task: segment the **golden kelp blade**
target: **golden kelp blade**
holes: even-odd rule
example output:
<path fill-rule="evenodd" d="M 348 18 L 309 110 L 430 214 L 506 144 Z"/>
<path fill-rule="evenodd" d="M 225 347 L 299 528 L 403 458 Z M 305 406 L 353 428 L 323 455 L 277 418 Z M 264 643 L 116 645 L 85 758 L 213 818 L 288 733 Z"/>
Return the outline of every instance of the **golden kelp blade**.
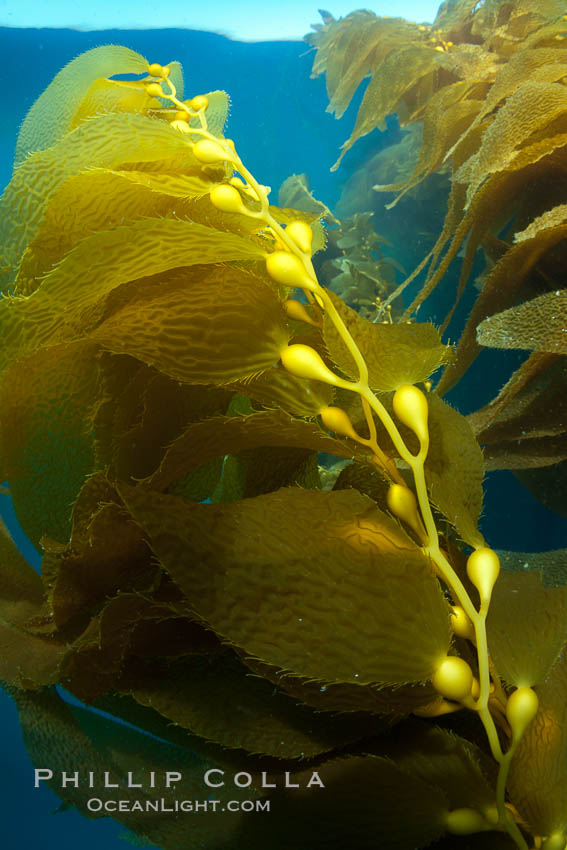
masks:
<path fill-rule="evenodd" d="M 428 680 L 450 645 L 448 606 L 426 556 L 403 532 L 398 524 L 380 512 L 370 500 L 353 491 L 327 492 L 283 488 L 273 493 L 225 505 L 194 505 L 142 488 L 120 487 L 120 492 L 137 522 L 146 530 L 154 553 L 187 597 L 191 609 L 223 638 L 256 658 L 294 674 L 327 682 L 400 684 Z"/>
<path fill-rule="evenodd" d="M 379 324 L 370 322 L 362 318 L 339 298 L 330 292 L 331 299 L 364 356 L 369 369 L 369 384 L 375 391 L 384 392 L 395 390 L 403 383 L 417 383 L 425 380 L 450 357 L 450 348 L 441 344 L 438 332 L 432 324 Z M 332 322 L 325 314 L 323 335 L 331 358 L 349 376 L 356 377 L 354 363 Z"/>
<path fill-rule="evenodd" d="M 470 545 L 477 547 L 483 544 L 483 539 L 478 529 L 483 500 L 484 461 L 481 449 L 467 420 L 432 392 L 428 396 L 429 408 L 430 448 L 425 465 L 426 478 L 431 500 L 455 527 L 462 538 Z"/>
<path fill-rule="evenodd" d="M 460 30 L 468 23 L 472 20 L 478 3 L 476 0 L 454 0 L 454 2 L 448 3 L 442 3 L 438 10 L 434 23 L 434 28 L 441 28 L 445 31 L 450 32 L 454 30 Z"/>
<path fill-rule="evenodd" d="M 180 281 L 159 280 L 153 285 L 142 287 L 125 306 L 100 325 L 89 337 L 106 349 L 119 354 L 128 354 L 179 381 L 196 384 L 225 384 L 255 376 L 275 365 L 288 341 L 288 332 L 281 303 L 273 289 L 253 275 L 229 266 L 216 265 L 195 275 L 190 272 Z M 221 259 L 223 250 L 234 238 L 246 245 L 240 238 L 200 226 L 200 232 L 207 230 L 218 236 L 217 259 Z M 204 245 L 194 242 L 193 260 Z M 187 248 L 187 240 L 177 243 Z"/>
<path fill-rule="evenodd" d="M 315 451 L 363 461 L 368 459 L 368 452 L 362 447 L 349 441 L 336 439 L 324 433 L 318 424 L 295 418 L 280 410 L 259 411 L 247 416 L 215 416 L 190 425 L 168 446 L 159 469 L 147 481 L 155 489 L 164 490 L 204 462 L 219 456 L 264 446 L 299 448 L 309 448 Z"/>
<path fill-rule="evenodd" d="M 109 598 L 128 593 L 148 595 L 148 591 L 159 579 L 160 569 L 153 563 L 140 527 L 131 521 L 105 472 L 99 471 L 86 478 L 73 506 L 71 535 L 68 544 L 44 538 L 45 553 L 42 566 L 46 596 L 46 609 L 50 616 L 41 623 L 46 634 L 62 632 L 66 637 L 74 635 L 81 641 L 81 635 L 88 626 L 87 642 L 93 638 L 93 630 L 100 635 L 101 631 L 96 619 Z M 106 615 L 101 619 L 103 631 L 107 622 Z"/>
<path fill-rule="evenodd" d="M 451 731 L 439 727 L 418 726 L 406 728 L 401 734 L 391 736 L 380 749 L 384 756 L 391 759 L 403 770 L 424 782 L 434 784 L 446 794 L 451 809 L 469 806 L 482 811 L 493 804 L 494 790 L 489 779 L 483 772 L 487 765 L 485 754 L 474 744 Z M 455 841 L 455 849 L 459 846 Z"/>
<path fill-rule="evenodd" d="M 152 107 L 156 107 L 156 100 L 148 94 L 145 85 L 140 81 L 116 81 L 102 78 L 95 81 L 90 87 L 82 101 L 68 130 L 72 130 L 90 117 L 109 112 L 139 113 L 144 115 Z"/>
<path fill-rule="evenodd" d="M 48 87 L 34 103 L 23 122 L 16 146 L 15 167 L 19 166 L 30 153 L 50 147 L 66 134 L 80 105 L 82 99 L 91 85 L 97 78 L 120 74 L 147 74 L 148 65 L 143 56 L 125 47 L 114 45 L 107 45 L 87 51 L 73 60 L 59 72 Z"/>
<path fill-rule="evenodd" d="M 539 710 L 528 728 L 512 762 L 509 780 L 509 788 L 511 800 L 526 820 L 533 834 L 548 835 L 565 827 L 565 799 L 567 792 L 567 741 L 566 722 L 567 688 L 567 659 L 564 652 L 554 666 L 545 682 L 537 689 L 539 700 Z"/>
<path fill-rule="evenodd" d="M 513 552 L 498 552 L 504 569 L 517 572 L 522 572 L 526 569 L 536 572 L 540 577 L 541 583 L 544 588 L 560 588 L 567 585 L 567 549 L 560 549 L 533 553 Z"/>
<path fill-rule="evenodd" d="M 538 571 L 520 572 L 507 571 L 502 573 L 495 587 L 487 621 L 487 630 L 492 659 L 505 681 L 517 687 L 540 685 L 545 681 L 567 642 L 567 586 L 559 588 L 544 588 Z M 526 564 L 530 563 L 530 556 L 526 556 Z"/>
<path fill-rule="evenodd" d="M 99 397 L 91 415 L 97 468 L 109 468 L 110 477 L 128 481 L 142 479 L 154 472 L 160 465 L 166 448 L 192 423 L 225 412 L 232 396 L 231 391 L 209 386 L 181 384 L 127 356 L 119 357 L 108 354 L 100 356 Z M 163 410 L 171 411 L 168 417 L 163 417 Z"/>
<path fill-rule="evenodd" d="M 512 376 L 496 398 L 483 408 L 471 414 L 468 418 L 478 440 L 483 446 L 487 469 L 525 469 L 550 466 L 567 458 L 567 426 L 565 420 L 567 409 L 567 398 L 564 390 L 567 370 L 564 358 L 557 355 L 533 352 Z"/>
<path fill-rule="evenodd" d="M 330 385 L 320 382 L 294 376 L 280 364 L 261 375 L 248 381 L 244 384 L 235 387 L 249 397 L 269 408 L 280 408 L 289 413 L 297 416 L 312 417 L 317 416 L 322 408 L 332 403 L 333 395 L 333 389 Z"/>
<path fill-rule="evenodd" d="M 149 218 L 107 231 L 100 231 L 80 242 L 44 280 L 39 288 L 28 297 L 10 298 L 0 303 L 0 324 L 3 334 L 3 362 L 59 341 L 79 338 L 89 330 L 99 317 L 93 310 L 104 298 L 121 285 L 148 275 L 159 274 L 179 267 L 215 263 L 226 261 L 260 259 L 265 253 L 259 243 L 194 222 L 188 221 Z M 60 321 L 64 311 L 65 322 Z"/>
<path fill-rule="evenodd" d="M 567 93 L 564 86 L 559 86 L 553 83 L 528 82 L 517 88 L 500 109 L 484 135 L 478 152 L 455 173 L 455 181 L 467 184 L 467 193 L 466 206 L 468 207 L 480 185 L 493 173 L 506 170 L 508 163 L 512 161 L 521 145 L 538 132 L 544 129 L 567 111 Z"/>
<path fill-rule="evenodd" d="M 410 177 L 404 183 L 374 185 L 374 190 L 382 192 L 400 191 L 399 195 L 388 205 L 388 209 L 393 208 L 404 195 L 442 165 L 446 151 L 453 141 L 460 137 L 463 127 L 468 126 L 479 109 L 479 101 L 470 98 L 474 83 L 461 81 L 436 92 L 426 105 L 423 116 L 423 134 L 418 160 Z"/>
<path fill-rule="evenodd" d="M 421 36 L 417 26 L 400 18 L 378 18 L 372 12 L 359 10 L 336 22 L 330 15 L 323 27 L 318 31 L 309 35 L 306 40 L 318 49 L 313 66 L 313 75 L 318 75 L 327 70 L 327 89 L 330 101 L 329 110 L 335 112 L 339 118 L 346 109 L 355 91 L 362 80 L 385 60 L 387 56 L 401 44 L 410 44 Z"/>
<path fill-rule="evenodd" d="M 113 112 L 147 113 L 152 110 L 161 109 L 162 103 L 167 106 L 167 102 L 160 98 L 155 98 L 147 93 L 145 80 L 131 81 L 120 81 L 110 80 L 103 77 L 95 80 L 89 88 L 84 96 L 68 130 L 73 129 L 86 119 L 102 113 Z M 168 78 L 175 86 L 178 98 L 183 99 L 183 78 L 181 66 L 178 62 L 172 62 L 167 65 L 170 73 Z"/>
<path fill-rule="evenodd" d="M 279 207 L 304 211 L 314 216 L 317 216 L 327 220 L 331 224 L 338 224 L 337 220 L 326 205 L 316 199 L 311 192 L 307 175 L 303 174 L 298 175 L 294 174 L 289 177 L 281 184 L 278 195 L 278 201 Z"/>
<path fill-rule="evenodd" d="M 275 692 L 272 684 L 259 677 L 251 677 L 247 668 L 231 653 L 219 652 L 212 657 L 193 655 L 173 663 L 158 665 L 150 663 L 131 674 L 128 691 L 141 705 L 149 706 L 174 723 L 205 739 L 229 748 L 242 749 L 252 754 L 265 754 L 281 758 L 307 758 L 327 752 L 380 728 L 380 722 L 375 718 L 317 713 L 280 692 Z M 233 711 L 236 703 L 239 711 Z"/>
<path fill-rule="evenodd" d="M 164 218 L 191 218 L 190 200 L 207 195 L 220 173 L 205 174 L 199 169 L 193 169 L 197 173 L 173 174 L 150 173 L 132 170 L 115 171 L 108 169 L 92 168 L 68 179 L 50 198 L 39 230 L 26 249 L 21 260 L 14 288 L 15 295 L 30 295 L 40 284 L 42 279 L 79 241 L 95 232 L 149 217 Z"/>
<path fill-rule="evenodd" d="M 300 703 L 308 705 L 321 712 L 356 712 L 356 716 L 360 716 L 360 712 L 367 712 L 373 715 L 380 715 L 384 723 L 388 726 L 411 714 L 417 709 L 440 702 L 441 698 L 430 683 L 405 685 L 390 687 L 371 685 L 360 685 L 349 683 L 321 683 L 321 681 L 302 678 L 295 675 L 283 675 L 281 670 L 252 658 L 244 653 L 240 652 L 243 661 L 253 672 L 272 682 L 276 687 Z"/>
<path fill-rule="evenodd" d="M 69 537 L 72 507 L 86 475 L 93 471 L 93 450 L 92 439 L 86 426 L 89 408 L 95 392 L 97 366 L 94 357 L 96 348 L 91 344 L 68 347 L 63 345 L 16 363 L 1 376 L 0 401 L 2 412 L 0 427 L 1 462 L 9 480 L 12 498 L 21 527 L 37 548 L 45 535 L 64 543 Z"/>
<path fill-rule="evenodd" d="M 204 93 L 210 103 L 206 110 L 207 126 L 208 130 L 214 135 L 219 136 L 223 134 L 224 129 L 228 115 L 230 104 L 230 99 L 227 92 L 217 90 L 212 92 Z M 196 117 L 191 119 L 189 126 L 200 127 L 200 121 Z"/>
<path fill-rule="evenodd" d="M 31 156 L 16 170 L 0 201 L 0 286 L 5 292 L 13 282 L 20 257 L 28 243 L 37 233 L 50 197 L 69 178 L 91 167 L 108 168 L 119 168 L 127 163 L 137 163 L 160 160 L 167 156 L 180 164 L 202 167 L 192 154 L 187 138 L 166 123 L 142 115 L 109 113 L 86 121 L 54 145 Z"/>
<path fill-rule="evenodd" d="M 558 290 L 540 296 L 518 306 L 484 319 L 477 328 L 477 340 L 481 345 L 499 348 L 531 350 L 563 355 L 567 353 L 567 290 Z"/>
<path fill-rule="evenodd" d="M 308 848 L 312 850 L 341 850 L 353 846 L 360 850 L 375 850 L 377 837 L 383 850 L 411 850 L 428 846 L 443 834 L 448 804 L 446 794 L 438 785 L 423 780 L 402 768 L 390 759 L 370 754 L 333 757 L 321 762 L 318 768 L 325 781 L 325 789 L 305 788 L 312 770 L 308 767 L 294 773 L 292 778 L 301 788 L 285 790 L 281 788 L 272 792 L 270 798 L 272 805 L 269 818 L 251 817 L 246 825 L 248 829 L 240 831 L 234 848 L 252 850 L 287 850 Z"/>
<path fill-rule="evenodd" d="M 444 393 L 459 380 L 481 350 L 481 346 L 476 337 L 477 327 L 485 317 L 502 311 L 518 298 L 518 291 L 535 271 L 542 260 L 553 253 L 565 238 L 567 231 L 567 205 L 561 204 L 540 215 L 524 230 L 516 235 L 515 242 L 498 261 L 488 274 L 468 320 L 456 350 L 454 359 L 446 368 L 437 390 Z M 487 195 L 498 178 L 494 178 L 485 185 Z M 521 170 L 516 173 L 520 183 L 526 173 Z M 485 211 L 479 207 L 476 212 L 480 217 Z M 476 197 L 484 193 L 481 189 Z M 562 146 L 567 140 L 565 135 Z"/>
<path fill-rule="evenodd" d="M 469 278 L 477 249 L 520 210 L 519 221 L 526 221 L 531 207 L 538 216 L 546 199 L 526 188 L 563 180 L 559 151 L 565 147 L 564 119 L 567 109 L 563 79 L 567 71 L 564 47 L 567 25 L 557 2 L 470 3 L 466 0 L 441 6 L 435 27 L 415 27 L 413 32 L 391 29 L 392 39 L 387 41 L 388 22 L 361 12 L 338 22 L 326 15 L 318 32 L 306 38 L 319 50 L 314 62 L 315 75 L 326 69 L 331 109 L 337 108 L 341 81 L 349 98 L 366 73 L 372 74 L 365 100 L 382 74 L 385 83 L 378 94 L 403 123 L 424 120 L 424 136 L 418 163 L 408 180 L 379 179 L 377 188 L 406 192 L 433 170 L 441 171 L 453 160 L 452 190 L 444 229 L 431 254 L 391 297 L 396 298 L 426 264 L 431 268 L 421 291 L 403 316 L 411 316 L 444 276 L 464 240 L 469 236 L 456 299 L 445 321 L 447 325 Z M 463 337 L 455 364 L 448 366 L 439 391 L 445 392 L 464 372 L 479 348 L 474 337 L 475 326 L 490 313 L 491 285 L 483 290 Z M 422 75 L 419 51 L 430 51 L 438 70 Z M 408 61 L 392 82 L 385 79 L 386 68 L 406 56 Z M 520 284 L 513 289 L 511 276 L 505 289 L 511 300 L 496 307 L 497 311 L 509 306 Z M 384 42 L 372 53 L 372 33 L 381 29 Z M 357 122 L 364 131 L 364 100 Z M 381 115 L 380 108 L 368 117 L 369 124 Z M 359 44 L 352 35 L 356 30 L 361 35 Z"/>
<path fill-rule="evenodd" d="M 46 639 L 32 634 L 27 628 L 28 621 L 40 613 L 43 595 L 41 578 L 20 554 L 16 546 L 2 527 L 0 531 L 0 680 L 12 686 L 36 689 L 55 683 L 58 679 L 60 663 L 66 648 L 64 642 Z"/>
<path fill-rule="evenodd" d="M 494 110 L 518 89 L 518 80 L 527 79 L 540 82 L 554 82 L 561 79 L 566 74 L 566 62 L 560 49 L 559 45 L 539 48 L 534 48 L 527 44 L 506 63 L 498 69 L 497 75 L 487 97 L 471 125 L 459 138 L 459 144 L 470 133 Z M 449 149 L 448 157 L 458 144 Z"/>
<path fill-rule="evenodd" d="M 342 146 L 342 152 L 332 170 L 337 168 L 342 158 L 358 139 L 367 134 L 377 127 L 381 127 L 386 117 L 396 110 L 400 100 L 415 83 L 433 72 L 439 65 L 438 55 L 432 47 L 420 46 L 408 46 L 392 52 L 375 71 L 366 91 L 357 116 L 355 127 L 350 137 Z"/>

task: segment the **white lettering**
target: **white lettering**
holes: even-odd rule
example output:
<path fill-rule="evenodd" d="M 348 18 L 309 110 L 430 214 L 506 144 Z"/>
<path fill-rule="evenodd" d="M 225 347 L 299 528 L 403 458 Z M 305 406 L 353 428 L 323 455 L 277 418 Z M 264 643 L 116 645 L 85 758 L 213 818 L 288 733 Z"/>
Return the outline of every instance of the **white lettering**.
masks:
<path fill-rule="evenodd" d="M 324 788 L 325 786 L 318 773 L 318 772 L 314 771 L 308 783 L 307 782 L 307 787 L 311 787 L 313 785 L 317 785 L 320 787 Z"/>
<path fill-rule="evenodd" d="M 104 787 L 107 788 L 119 788 L 119 784 L 110 782 L 110 772 L 106 771 L 104 774 Z"/>
<path fill-rule="evenodd" d="M 285 787 L 288 788 L 299 788 L 300 786 L 299 784 L 293 783 L 290 780 L 290 773 L 286 771 L 285 776 Z"/>
<path fill-rule="evenodd" d="M 221 781 L 217 783 L 210 781 L 210 777 L 214 774 L 220 774 L 221 777 L 224 777 L 224 771 L 217 769 L 209 769 L 204 775 L 204 781 L 207 786 L 214 788 L 221 787 L 224 785 L 224 781 L 221 778 Z"/>
<path fill-rule="evenodd" d="M 71 774 L 67 774 L 66 772 L 61 772 L 61 787 L 64 788 L 69 784 L 77 788 L 79 787 L 79 772 L 77 771 Z"/>
<path fill-rule="evenodd" d="M 39 787 L 40 782 L 47 781 L 53 778 L 53 774 L 52 770 L 48 769 L 35 769 L 34 774 L 35 774 L 34 785 L 35 789 Z"/>
<path fill-rule="evenodd" d="M 275 788 L 277 787 L 276 783 L 270 783 L 267 781 L 268 777 L 266 772 L 262 772 L 261 777 L 262 775 L 262 780 L 261 787 L 264 788 Z"/>

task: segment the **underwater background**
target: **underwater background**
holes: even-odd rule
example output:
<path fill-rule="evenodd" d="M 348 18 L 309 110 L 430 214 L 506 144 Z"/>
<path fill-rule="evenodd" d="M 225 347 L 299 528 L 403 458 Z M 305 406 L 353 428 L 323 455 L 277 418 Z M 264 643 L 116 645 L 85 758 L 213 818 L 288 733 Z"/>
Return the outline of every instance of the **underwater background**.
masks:
<path fill-rule="evenodd" d="M 79 31 L 68 29 L 0 28 L 0 50 L 3 58 L 4 100 L 0 144 L 0 186 L 6 186 L 11 175 L 15 142 L 20 123 L 37 96 L 68 61 L 89 48 L 105 44 L 122 44 L 161 64 L 177 58 L 184 66 L 187 94 L 225 88 L 232 99 L 227 128 L 248 168 L 264 183 L 273 187 L 274 193 L 289 175 L 307 173 L 314 196 L 334 210 L 348 180 L 367 158 L 398 139 L 400 132 L 396 119 L 389 119 L 385 132 L 374 130 L 346 155 L 337 173 L 329 170 L 350 131 L 364 91 L 358 91 L 344 117 L 338 122 L 327 110 L 328 101 L 324 77 L 310 78 L 313 55 L 304 42 L 243 43 L 212 33 L 184 29 Z M 8 850 L 40 846 L 45 850 L 69 850 L 77 848 L 124 848 L 125 829 L 109 819 L 89 821 L 70 808 L 65 810 L 51 790 L 33 790 L 32 765 L 22 745 L 16 710 L 10 698 L 0 689 L 0 713 L 3 747 L 0 777 L 0 809 L 3 815 L 2 847 Z M 567 522 L 545 508 L 514 480 L 510 472 L 492 472 L 487 476 L 482 531 L 494 547 L 528 552 L 567 547 Z M 465 415 L 490 400 L 511 370 L 524 359 L 522 352 L 499 352 L 498 366 L 481 356 L 467 377 L 466 389 L 460 385 L 447 399 Z M 19 530 L 7 495 L 0 495 L 0 513 L 25 557 L 37 567 L 40 556 Z M 411 238 L 394 244 L 393 257 L 408 270 L 412 268 L 416 247 Z M 441 295 L 427 303 L 419 320 L 435 320 L 448 309 Z M 473 303 L 465 298 L 459 310 L 464 320 Z M 428 213 L 443 221 L 444 208 Z M 395 2 L 390 12 L 381 7 L 380 14 L 398 14 Z M 384 203 L 379 195 L 375 205 Z"/>

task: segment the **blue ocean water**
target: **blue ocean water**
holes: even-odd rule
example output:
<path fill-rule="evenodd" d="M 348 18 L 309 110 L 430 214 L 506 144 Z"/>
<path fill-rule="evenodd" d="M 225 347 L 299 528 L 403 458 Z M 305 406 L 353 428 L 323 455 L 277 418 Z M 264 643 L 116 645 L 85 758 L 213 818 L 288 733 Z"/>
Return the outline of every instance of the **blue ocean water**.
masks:
<path fill-rule="evenodd" d="M 4 185 L 10 178 L 15 136 L 26 112 L 57 71 L 74 56 L 94 46 L 111 43 L 126 45 L 161 64 L 176 58 L 184 65 L 187 96 L 220 88 L 228 91 L 232 102 L 227 133 L 237 142 L 240 155 L 258 179 L 276 189 L 289 174 L 307 172 L 315 196 L 332 207 L 338 200 L 343 185 L 369 152 L 387 144 L 398 131 L 394 122 L 386 134 L 375 133 L 358 143 L 336 174 L 329 171 L 340 146 L 350 132 L 361 93 L 355 99 L 343 121 L 337 122 L 328 112 L 324 78 L 310 79 L 312 56 L 302 42 L 238 43 L 214 34 L 181 30 L 80 32 L 69 30 L 0 29 L 0 48 L 3 59 L 3 74 L 10 73 L 0 140 L 0 184 Z M 127 847 L 120 835 L 125 829 L 109 820 L 88 821 L 71 809 L 55 813 L 60 801 L 51 791 L 33 789 L 32 766 L 24 750 L 15 710 L 10 698 L 0 691 L 0 710 L 4 748 L 0 785 L 0 800 L 4 816 L 2 847 L 11 850 L 37 846 L 45 850 L 76 850 L 77 844 L 86 850 L 103 845 L 110 850 Z M 545 510 L 506 473 L 492 473 L 488 480 L 483 531 L 494 546 L 522 550 L 567 547 L 566 522 Z M 492 371 L 487 376 L 482 361 L 472 371 L 465 395 L 456 394 L 453 400 L 465 413 L 489 398 L 501 383 L 515 355 L 511 354 L 501 373 Z M 6 496 L 0 496 L 0 511 L 25 554 L 37 565 L 38 555 L 18 531 Z"/>

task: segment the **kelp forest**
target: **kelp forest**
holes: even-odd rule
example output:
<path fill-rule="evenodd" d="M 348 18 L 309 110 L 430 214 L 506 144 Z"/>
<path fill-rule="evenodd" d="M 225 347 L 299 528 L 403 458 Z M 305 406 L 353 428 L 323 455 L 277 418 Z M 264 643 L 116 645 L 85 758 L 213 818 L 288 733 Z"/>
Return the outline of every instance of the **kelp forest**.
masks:
<path fill-rule="evenodd" d="M 557 0 L 446 0 L 432 26 L 357 11 L 337 21 L 326 11 L 307 37 L 315 76 L 325 75 L 330 110 L 340 120 L 355 97 L 361 105 L 333 169 L 362 137 L 398 121 L 393 143 L 369 154 L 344 184 L 340 203 L 332 211 L 310 190 L 309 175 L 292 175 L 273 193 L 239 156 L 239 140 L 224 136 L 230 91 L 186 92 L 180 63 L 158 64 L 123 46 L 95 47 L 65 65 L 30 109 L 18 135 L 13 176 L 0 201 L 0 465 L 20 526 L 42 557 L 41 573 L 28 564 L 5 528 L 0 529 L 0 680 L 15 702 L 30 759 L 63 802 L 91 818 L 113 815 L 132 843 L 172 850 L 481 850 L 566 850 L 567 830 L 567 554 L 542 539 L 537 552 L 501 551 L 482 534 L 483 480 L 489 471 L 506 470 L 551 512 L 567 517 L 567 16 Z M 495 362 L 517 349 L 514 366 L 480 407 L 459 412 L 448 393 L 465 392 L 476 360 L 490 348 Z M 218 805 L 187 810 L 181 803 L 214 799 Z M 61 774 L 77 773 L 85 782 L 61 783 Z"/>

